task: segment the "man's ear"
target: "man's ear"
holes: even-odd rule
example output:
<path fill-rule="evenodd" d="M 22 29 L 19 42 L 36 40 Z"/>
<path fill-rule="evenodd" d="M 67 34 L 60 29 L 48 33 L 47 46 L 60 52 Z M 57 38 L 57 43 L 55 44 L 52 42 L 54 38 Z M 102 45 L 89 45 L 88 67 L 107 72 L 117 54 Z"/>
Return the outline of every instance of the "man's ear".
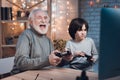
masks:
<path fill-rule="evenodd" d="M 29 24 L 33 24 L 33 23 L 32 19 L 27 20 L 29 21 Z"/>

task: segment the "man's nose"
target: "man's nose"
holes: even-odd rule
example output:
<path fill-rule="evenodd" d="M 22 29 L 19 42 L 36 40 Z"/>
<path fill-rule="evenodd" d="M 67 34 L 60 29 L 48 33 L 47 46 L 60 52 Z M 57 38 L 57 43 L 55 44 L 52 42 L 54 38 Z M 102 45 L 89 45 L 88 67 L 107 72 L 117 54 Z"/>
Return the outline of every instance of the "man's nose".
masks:
<path fill-rule="evenodd" d="M 42 23 L 45 23 L 46 20 L 43 18 L 41 20 Z"/>

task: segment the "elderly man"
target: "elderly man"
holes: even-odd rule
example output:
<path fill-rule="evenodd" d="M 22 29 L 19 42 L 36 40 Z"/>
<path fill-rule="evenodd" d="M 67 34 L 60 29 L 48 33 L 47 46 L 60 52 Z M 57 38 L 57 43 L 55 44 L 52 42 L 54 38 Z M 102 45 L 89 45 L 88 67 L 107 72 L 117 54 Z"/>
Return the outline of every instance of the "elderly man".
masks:
<path fill-rule="evenodd" d="M 30 29 L 26 29 L 20 36 L 17 43 L 16 50 L 15 58 L 14 62 L 14 66 L 12 72 L 15 73 L 16 73 L 32 69 L 42 69 L 44 67 L 52 65 L 54 66 L 58 65 L 61 61 L 61 58 L 60 58 L 56 56 L 55 55 L 56 52 L 59 52 L 57 51 L 53 51 L 53 46 L 50 40 L 46 35 L 47 31 L 48 31 L 49 21 L 50 19 L 47 13 L 46 12 L 39 9 L 34 9 L 30 14 L 28 19 L 29 21 L 29 23 Z"/>

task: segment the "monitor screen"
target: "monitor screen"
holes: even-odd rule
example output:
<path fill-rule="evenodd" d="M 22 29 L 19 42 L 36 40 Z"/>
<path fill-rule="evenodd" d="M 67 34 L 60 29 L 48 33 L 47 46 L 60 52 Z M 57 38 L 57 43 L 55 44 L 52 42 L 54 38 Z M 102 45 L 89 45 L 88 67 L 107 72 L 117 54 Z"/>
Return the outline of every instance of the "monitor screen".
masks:
<path fill-rule="evenodd" d="M 99 80 L 102 80 L 117 76 L 120 76 L 120 9 L 112 8 L 102 8 L 101 11 L 101 18 L 100 33 L 100 48 L 99 52 L 100 50 L 99 55 Z"/>

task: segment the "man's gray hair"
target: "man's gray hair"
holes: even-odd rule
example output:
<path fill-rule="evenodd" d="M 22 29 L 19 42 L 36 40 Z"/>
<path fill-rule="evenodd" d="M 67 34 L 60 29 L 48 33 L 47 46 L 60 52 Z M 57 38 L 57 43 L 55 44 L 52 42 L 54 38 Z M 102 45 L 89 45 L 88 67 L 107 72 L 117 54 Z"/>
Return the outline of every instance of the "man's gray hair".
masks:
<path fill-rule="evenodd" d="M 40 12 L 44 12 L 48 17 L 47 11 L 42 10 L 38 8 L 39 9 L 33 9 L 30 13 L 28 19 L 28 20 L 33 19 L 35 13 L 39 11 Z"/>

